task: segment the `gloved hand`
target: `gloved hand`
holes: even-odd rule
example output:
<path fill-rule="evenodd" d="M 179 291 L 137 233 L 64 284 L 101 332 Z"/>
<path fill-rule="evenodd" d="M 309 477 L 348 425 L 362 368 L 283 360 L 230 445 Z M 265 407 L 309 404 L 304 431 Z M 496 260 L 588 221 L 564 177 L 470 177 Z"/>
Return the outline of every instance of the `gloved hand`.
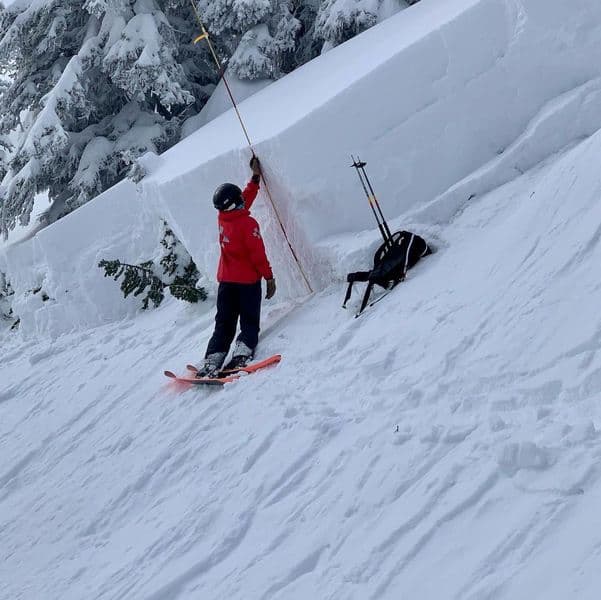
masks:
<path fill-rule="evenodd" d="M 265 298 L 270 299 L 275 295 L 276 291 L 276 285 L 275 278 L 274 280 L 273 278 L 266 281 L 266 294 Z"/>
<path fill-rule="evenodd" d="M 260 176 L 262 171 L 261 170 L 261 166 L 258 157 L 253 155 L 253 156 L 250 161 L 249 165 L 252 171 L 253 175 L 258 176 Z"/>

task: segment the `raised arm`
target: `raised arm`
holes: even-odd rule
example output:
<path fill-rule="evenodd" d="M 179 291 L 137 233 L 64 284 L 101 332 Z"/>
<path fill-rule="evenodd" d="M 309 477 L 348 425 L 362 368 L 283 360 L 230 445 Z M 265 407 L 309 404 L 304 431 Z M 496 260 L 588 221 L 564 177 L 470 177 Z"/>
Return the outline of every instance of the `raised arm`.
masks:
<path fill-rule="evenodd" d="M 259 158 L 253 155 L 250 161 L 250 167 L 253 174 L 251 179 L 242 193 L 245 209 L 249 210 L 257 196 L 259 190 L 261 177 L 261 168 Z"/>
<path fill-rule="evenodd" d="M 253 175 L 251 179 L 246 186 L 242 193 L 242 196 L 244 200 L 244 209 L 250 210 L 251 207 L 258 194 L 260 186 L 260 175 Z"/>

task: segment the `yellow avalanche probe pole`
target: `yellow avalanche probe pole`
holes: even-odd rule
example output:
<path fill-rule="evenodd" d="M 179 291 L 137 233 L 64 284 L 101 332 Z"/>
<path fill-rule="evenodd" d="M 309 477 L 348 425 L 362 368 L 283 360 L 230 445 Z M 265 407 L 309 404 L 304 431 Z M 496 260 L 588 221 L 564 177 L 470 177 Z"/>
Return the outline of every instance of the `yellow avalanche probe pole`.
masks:
<path fill-rule="evenodd" d="M 225 72 L 210 38 L 209 34 L 204 25 L 197 7 L 194 0 L 190 0 L 191 5 L 201 32 L 193 41 L 194 45 L 204 40 L 206 40 L 211 55 L 217 67 L 218 72 L 223 81 L 228 94 L 238 119 L 253 157 L 256 156 L 251 140 L 228 82 L 225 76 Z M 300 273 L 308 290 L 312 295 L 313 291 L 307 276 L 297 255 L 291 243 L 272 197 L 263 173 L 261 173 L 261 178 L 270 203 L 293 258 L 296 263 Z"/>

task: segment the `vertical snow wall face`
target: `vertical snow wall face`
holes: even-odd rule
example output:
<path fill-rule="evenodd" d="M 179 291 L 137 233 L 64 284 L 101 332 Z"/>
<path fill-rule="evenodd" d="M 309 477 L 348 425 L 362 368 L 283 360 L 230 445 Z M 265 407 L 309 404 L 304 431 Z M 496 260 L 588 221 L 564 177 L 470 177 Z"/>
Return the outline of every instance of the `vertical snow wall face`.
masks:
<path fill-rule="evenodd" d="M 116 259 L 136 263 L 148 259 L 156 253 L 160 237 L 160 222 L 154 211 L 147 207 L 131 182 L 126 181 L 115 186 L 85 206 L 37 233 L 35 237 L 25 242 L 10 246 L 0 253 L 0 270 L 6 273 L 15 293 L 12 304 L 14 312 L 21 320 L 20 326 L 24 336 L 42 335 L 57 336 L 66 331 L 84 328 L 120 319 L 135 312 L 140 306 L 139 300 L 132 298 L 124 299 L 117 283 L 103 276 L 103 271 L 96 266 L 101 259 Z"/>
<path fill-rule="evenodd" d="M 316 289 L 344 271 L 327 243 L 332 235 L 352 235 L 375 226 L 355 174 L 348 168 L 351 153 L 369 161 L 369 171 L 386 214 L 390 219 L 412 213 L 419 223 L 446 223 L 461 203 L 512 178 L 563 147 L 601 128 L 601 62 L 601 13 L 596 0 L 551 3 L 544 0 L 425 0 L 331 51 L 246 100 L 240 107 L 285 227 Z M 232 110 L 214 120 L 157 159 L 147 161 L 150 173 L 137 189 L 129 181 L 119 185 L 28 241 L 0 252 L 0 269 L 6 272 L 16 292 L 16 307 L 25 332 L 58 334 L 66 328 L 84 327 L 123 317 L 135 310 L 136 302 L 125 303 L 115 283 L 103 278 L 96 265 L 100 258 L 118 257 L 134 261 L 146 259 L 156 248 L 160 218 L 166 218 L 205 274 L 214 274 L 218 256 L 216 216 L 210 200 L 214 189 L 225 180 L 242 184 L 247 180 L 249 152 Z M 282 296 L 297 296 L 305 289 L 264 192 L 252 210 L 260 221 Z M 50 300 L 43 302 L 30 291 L 42 285 Z"/>
<path fill-rule="evenodd" d="M 375 226 L 355 174 L 349 167 L 351 154 L 358 154 L 369 163 L 368 168 L 386 215 L 392 219 L 424 206 L 478 170 L 488 170 L 472 188 L 467 184 L 458 190 L 458 201 L 512 178 L 563 147 L 596 131 L 601 125 L 601 64 L 593 58 L 601 54 L 601 15 L 597 0 L 550 3 L 545 0 L 456 0 L 426 0 L 322 56 L 244 102 L 241 107 L 258 155 L 262 158 L 271 190 L 292 241 L 317 288 L 339 273 L 325 241 L 332 235 L 355 233 Z M 145 188 L 177 223 L 178 231 L 204 271 L 213 272 L 216 263 L 215 216 L 210 201 L 213 189 L 224 181 L 245 182 L 249 153 L 232 111 L 207 125 L 161 157 L 161 166 L 145 183 Z M 255 209 L 262 223 L 277 277 L 288 294 L 302 293 L 302 284 L 264 196 Z M 445 204 L 426 214 L 426 222 L 452 217 L 454 204 Z"/>

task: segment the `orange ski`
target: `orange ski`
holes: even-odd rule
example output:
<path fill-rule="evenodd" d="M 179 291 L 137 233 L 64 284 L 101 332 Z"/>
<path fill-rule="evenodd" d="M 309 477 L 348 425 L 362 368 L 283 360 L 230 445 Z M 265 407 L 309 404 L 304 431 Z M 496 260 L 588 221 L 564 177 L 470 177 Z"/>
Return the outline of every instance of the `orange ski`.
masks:
<path fill-rule="evenodd" d="M 279 363 L 282 357 L 278 354 L 267 358 L 262 361 L 250 364 L 245 367 L 233 370 L 223 371 L 220 373 L 221 377 L 213 378 L 180 377 L 170 371 L 163 372 L 166 376 L 179 382 L 197 385 L 207 385 L 220 386 L 235 381 L 244 374 L 250 374 L 267 367 Z M 191 365 L 187 365 L 188 370 L 193 371 L 197 370 L 195 366 Z"/>

